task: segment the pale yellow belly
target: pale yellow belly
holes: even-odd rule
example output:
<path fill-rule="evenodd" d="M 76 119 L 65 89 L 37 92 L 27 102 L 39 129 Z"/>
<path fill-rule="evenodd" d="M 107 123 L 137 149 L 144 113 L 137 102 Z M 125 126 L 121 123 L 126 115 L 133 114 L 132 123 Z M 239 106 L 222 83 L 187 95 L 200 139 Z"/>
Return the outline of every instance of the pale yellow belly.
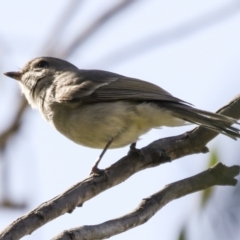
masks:
<path fill-rule="evenodd" d="M 67 108 L 59 113 L 57 110 L 52 120 L 53 125 L 64 135 L 76 143 L 93 148 L 104 148 L 108 141 L 114 139 L 110 147 L 111 148 L 116 148 L 125 146 L 137 141 L 139 137 L 153 128 L 164 126 L 177 126 L 184 125 L 184 121 L 173 117 L 170 113 L 162 110 L 154 104 L 150 103 L 143 103 L 136 105 L 137 104 L 122 101 L 122 102 L 97 103 L 82 106 L 75 109 Z"/>

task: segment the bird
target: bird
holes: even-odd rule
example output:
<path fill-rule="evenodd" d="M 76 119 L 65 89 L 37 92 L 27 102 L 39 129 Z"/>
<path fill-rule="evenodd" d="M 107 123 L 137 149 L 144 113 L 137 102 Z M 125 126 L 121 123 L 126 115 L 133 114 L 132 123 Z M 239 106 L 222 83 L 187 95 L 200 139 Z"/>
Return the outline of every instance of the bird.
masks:
<path fill-rule="evenodd" d="M 92 168 L 91 173 L 99 173 L 98 165 L 104 154 L 109 149 L 114 148 L 118 148 L 130 145 L 134 147 L 140 136 L 155 128 L 159 128 L 163 126 L 173 127 L 182 126 L 188 123 L 204 126 L 209 129 L 235 139 L 240 137 L 239 129 L 231 125 L 238 123 L 236 119 L 219 114 L 197 109 L 190 104 L 174 96 L 162 88 L 149 82 L 102 70 L 86 70 L 77 68 L 76 66 L 64 60 L 52 57 L 37 57 L 25 64 L 23 68 L 15 72 L 6 72 L 5 75 L 18 81 L 22 92 L 25 96 L 28 102 L 34 109 L 38 109 L 45 119 L 55 127 L 62 134 L 74 142 L 81 145 L 92 148 L 103 149 L 95 164 Z"/>

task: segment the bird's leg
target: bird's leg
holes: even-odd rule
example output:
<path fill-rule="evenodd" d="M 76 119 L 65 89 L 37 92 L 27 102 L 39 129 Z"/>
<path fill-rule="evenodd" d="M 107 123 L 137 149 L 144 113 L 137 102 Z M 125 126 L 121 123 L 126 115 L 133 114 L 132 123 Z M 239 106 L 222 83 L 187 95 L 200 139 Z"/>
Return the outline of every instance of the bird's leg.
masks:
<path fill-rule="evenodd" d="M 91 171 L 90 175 L 95 174 L 100 174 L 102 170 L 101 171 L 98 167 L 98 165 L 100 162 L 105 153 L 113 141 L 114 140 L 113 138 L 109 141 L 108 141 L 106 145 L 100 155 L 97 160 L 94 164 L 91 170 Z"/>

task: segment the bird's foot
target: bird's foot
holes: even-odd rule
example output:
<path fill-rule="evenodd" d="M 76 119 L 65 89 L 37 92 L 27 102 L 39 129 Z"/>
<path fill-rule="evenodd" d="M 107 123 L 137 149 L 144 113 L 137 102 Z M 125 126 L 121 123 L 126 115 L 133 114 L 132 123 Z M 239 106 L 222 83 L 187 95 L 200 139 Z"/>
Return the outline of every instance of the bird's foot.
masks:
<path fill-rule="evenodd" d="M 100 169 L 97 167 L 93 166 L 90 173 L 90 176 L 99 176 L 103 174 L 104 172 L 105 174 L 105 171 L 101 169 Z"/>
<path fill-rule="evenodd" d="M 100 157 L 99 157 L 92 167 L 91 170 L 90 175 L 97 175 L 98 176 L 104 173 L 104 170 L 98 168 L 98 165 L 101 159 Z"/>

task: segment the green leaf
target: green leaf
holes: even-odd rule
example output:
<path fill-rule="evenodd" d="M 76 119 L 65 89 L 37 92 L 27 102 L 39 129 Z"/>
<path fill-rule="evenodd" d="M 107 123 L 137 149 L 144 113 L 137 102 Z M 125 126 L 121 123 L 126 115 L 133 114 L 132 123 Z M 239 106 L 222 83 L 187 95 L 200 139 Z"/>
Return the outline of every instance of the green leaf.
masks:
<path fill-rule="evenodd" d="M 201 202 L 201 208 L 204 208 L 209 201 L 212 196 L 214 191 L 214 187 L 210 187 L 202 191 Z"/>
<path fill-rule="evenodd" d="M 212 150 L 208 163 L 208 167 L 210 167 L 218 163 L 219 161 L 219 156 L 217 151 L 215 149 L 213 152 Z"/>
<path fill-rule="evenodd" d="M 186 228 L 187 227 L 183 226 L 179 234 L 178 240 L 187 240 L 186 235 Z"/>
<path fill-rule="evenodd" d="M 213 194 L 214 190 L 214 187 L 209 187 L 211 188 L 208 188 L 202 191 L 201 202 L 201 208 L 204 208 L 211 198 Z M 212 152 L 209 159 L 208 163 L 208 167 L 210 167 L 214 165 L 219 162 L 219 156 L 217 151 L 212 151 Z"/>

